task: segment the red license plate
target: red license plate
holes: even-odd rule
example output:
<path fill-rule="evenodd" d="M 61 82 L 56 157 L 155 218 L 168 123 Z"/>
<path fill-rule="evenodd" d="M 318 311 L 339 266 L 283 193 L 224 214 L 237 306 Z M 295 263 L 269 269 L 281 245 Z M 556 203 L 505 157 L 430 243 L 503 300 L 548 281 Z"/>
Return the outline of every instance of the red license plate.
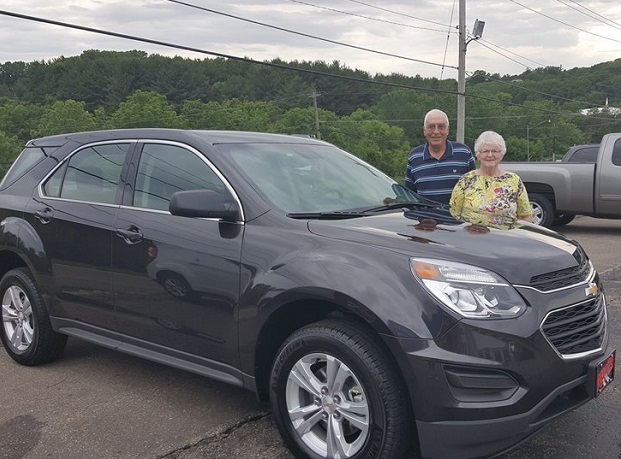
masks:
<path fill-rule="evenodd" d="M 615 356 L 616 352 L 614 350 L 612 353 L 600 362 L 599 362 L 597 366 L 596 376 L 596 380 L 595 397 L 599 396 L 606 387 L 611 384 L 614 379 L 615 361 Z"/>

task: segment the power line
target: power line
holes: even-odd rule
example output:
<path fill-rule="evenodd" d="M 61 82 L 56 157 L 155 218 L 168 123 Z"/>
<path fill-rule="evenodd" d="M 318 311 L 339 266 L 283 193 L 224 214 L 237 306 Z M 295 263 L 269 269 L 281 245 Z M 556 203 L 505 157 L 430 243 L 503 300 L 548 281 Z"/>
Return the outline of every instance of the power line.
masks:
<path fill-rule="evenodd" d="M 572 6 L 561 0 L 556 0 L 559 2 L 578 12 L 598 21 L 606 25 L 621 29 L 621 25 L 610 19 L 592 10 L 573 0 L 568 0 L 577 5 L 581 8 L 593 14 L 592 15 L 585 13 L 577 8 Z"/>
<path fill-rule="evenodd" d="M 488 80 L 502 84 L 518 88 L 525 91 L 552 98 L 566 101 L 571 102 L 577 102 L 583 104 L 593 104 L 590 102 L 573 99 L 565 97 L 547 93 L 530 88 L 526 88 L 520 85 L 510 82 L 508 82 L 491 77 L 488 77 Z M 600 107 L 605 107 L 602 105 L 594 104 L 595 108 Z M 470 76 L 474 76 L 471 73 Z"/>
<path fill-rule="evenodd" d="M 402 89 L 415 90 L 431 93 L 457 95 L 456 91 L 419 87 L 396 83 L 361 78 L 344 75 L 340 75 L 308 69 L 283 65 L 272 62 L 260 61 L 182 45 L 115 32 L 58 21 L 2 10 L 0 10 L 0 15 L 78 30 L 161 46 L 224 58 L 231 60 L 249 63 L 286 70 L 352 81 Z M 469 95 L 468 97 L 484 100 L 502 105 L 516 107 L 549 114 L 581 116 L 585 115 L 562 112 L 536 107 L 529 107 L 519 104 L 477 95 Z M 591 115 L 591 119 L 598 119 L 598 118 Z M 547 95 L 553 98 L 558 96 Z"/>
<path fill-rule="evenodd" d="M 529 61 L 541 67 L 546 67 L 546 65 L 532 60 L 524 56 L 520 55 L 488 41 L 480 39 L 479 41 L 484 41 L 488 46 L 483 45 L 484 47 L 497 54 L 532 71 L 531 67 L 489 47 L 492 46 L 501 49 L 506 52 L 525 60 Z M 411 25 L 378 19 L 334 9 L 316 5 L 299 0 L 288 0 L 288 1 L 326 10 L 348 15 L 351 15 L 374 21 L 387 22 L 394 25 L 405 27 L 419 28 Z M 454 0 L 453 7 L 451 11 L 451 18 L 449 24 L 447 25 L 448 29 L 447 37 L 444 52 L 442 72 L 440 78 L 442 81 L 448 46 L 450 39 L 450 35 L 456 33 L 450 30 L 453 29 L 452 22 L 456 0 Z M 349 0 L 356 3 L 375 8 L 395 14 L 406 16 L 405 14 L 383 8 L 378 7 L 362 2 L 354 0 Z M 421 27 L 421 29 L 430 30 L 440 32 L 436 29 L 426 29 Z M 420 20 L 424 20 L 421 18 L 414 18 Z"/>
<path fill-rule="evenodd" d="M 484 38 L 479 38 L 476 42 L 480 44 L 494 52 L 495 52 L 506 58 L 515 62 L 529 69 L 531 68 L 527 65 L 526 65 L 514 60 L 506 55 L 499 52 L 491 49 L 487 46 L 485 44 L 502 50 L 507 53 L 511 54 L 522 59 L 529 61 L 535 64 L 540 67 L 546 67 L 546 65 L 520 55 L 507 49 L 483 39 Z"/>
<path fill-rule="evenodd" d="M 451 30 L 452 26 L 449 25 L 449 31 L 448 29 L 447 35 L 444 52 L 443 59 L 443 65 L 446 61 L 446 57 L 447 55 L 448 45 L 450 40 Z M 450 22 L 452 23 L 453 16 L 457 0 L 453 0 L 453 6 L 451 11 Z M 440 79 L 442 79 L 444 71 L 444 67 L 443 66 L 441 74 Z"/>
<path fill-rule="evenodd" d="M 424 64 L 442 67 L 442 64 L 398 55 L 349 44 L 312 35 L 287 29 L 253 20 L 218 11 L 177 0 L 167 0 L 168 2 L 220 15 L 266 27 L 309 38 L 351 48 L 382 55 Z M 456 69 L 458 67 L 450 67 Z"/>
<path fill-rule="evenodd" d="M 428 20 L 413 16 L 403 13 L 388 9 L 375 6 L 361 1 L 355 0 L 346 0 L 351 2 L 361 4 L 369 7 L 399 15 L 423 21 L 434 23 L 432 24 L 443 25 L 437 22 Z M 546 65 L 533 61 L 524 56 L 518 54 L 505 49 L 488 41 L 485 42 L 489 45 L 494 46 L 512 54 L 525 60 L 529 60 L 534 63 L 541 67 L 545 67 Z M 501 53 L 494 51 L 498 54 L 502 56 L 527 68 L 529 67 L 520 62 L 516 61 Z M 451 12 L 451 23 L 452 21 L 455 3 L 453 5 L 453 9 Z M 454 27 L 449 23 L 448 25 L 449 29 Z M 448 37 L 447 39 L 447 46 L 448 44 Z M 295 0 L 288 0 L 291 1 L 297 1 Z"/>
<path fill-rule="evenodd" d="M 404 13 L 395 11 L 369 4 L 361 1 L 355 0 L 346 0 L 348 1 L 366 6 L 375 9 L 406 17 L 417 20 L 434 24 L 442 27 L 446 27 L 448 25 L 434 21 L 414 16 Z"/>
<path fill-rule="evenodd" d="M 498 51 L 493 49 L 489 46 L 484 43 L 480 43 L 482 46 L 491 51 L 507 59 L 525 67 L 527 69 L 531 69 L 530 67 L 506 55 Z"/>
<path fill-rule="evenodd" d="M 58 21 L 1 10 L 0 15 L 2 15 L 68 28 L 120 38 L 177 49 L 183 50 L 239 61 L 261 65 L 276 68 L 317 75 L 343 79 L 353 81 L 397 88 L 417 90 L 428 92 L 456 95 L 455 91 L 418 87 L 395 83 L 372 80 L 344 75 L 340 75 L 308 69 L 283 65 L 272 62 L 260 61 L 201 49 L 137 36 L 114 32 Z"/>
<path fill-rule="evenodd" d="M 288 0 L 288 1 L 316 8 L 356 17 L 373 21 L 385 23 L 393 25 L 397 25 L 403 27 L 436 32 L 444 32 L 443 30 L 435 29 L 424 27 L 411 25 L 382 19 L 375 18 L 367 16 L 349 12 L 339 10 L 306 2 L 299 0 Z"/>
<path fill-rule="evenodd" d="M 552 17 L 546 14 L 536 10 L 532 8 L 522 4 L 515 0 L 509 0 L 509 1 L 518 5 L 525 9 L 529 10 L 535 13 L 545 17 L 551 20 L 580 31 L 597 37 L 602 38 L 616 42 L 621 44 L 621 40 L 617 40 L 613 38 L 591 32 L 585 29 L 580 28 L 571 24 L 565 22 Z"/>

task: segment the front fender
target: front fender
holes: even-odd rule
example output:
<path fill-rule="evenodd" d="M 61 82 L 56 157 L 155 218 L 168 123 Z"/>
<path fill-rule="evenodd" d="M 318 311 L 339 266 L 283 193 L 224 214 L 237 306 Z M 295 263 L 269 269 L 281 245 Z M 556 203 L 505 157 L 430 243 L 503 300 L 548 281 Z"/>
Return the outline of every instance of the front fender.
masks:
<path fill-rule="evenodd" d="M 262 322 L 279 309 L 299 300 L 312 300 L 334 304 L 364 320 L 379 333 L 405 338 L 428 339 L 441 335 L 454 325 L 457 319 L 447 313 L 424 291 L 411 274 L 408 256 L 383 248 L 367 247 L 353 253 L 345 250 L 326 253 L 315 253 L 293 259 L 256 277 L 251 292 L 256 288 L 263 289 L 261 298 L 243 298 L 243 304 L 247 300 L 258 305 L 257 313 Z M 271 286 L 266 291 L 265 286 Z"/>

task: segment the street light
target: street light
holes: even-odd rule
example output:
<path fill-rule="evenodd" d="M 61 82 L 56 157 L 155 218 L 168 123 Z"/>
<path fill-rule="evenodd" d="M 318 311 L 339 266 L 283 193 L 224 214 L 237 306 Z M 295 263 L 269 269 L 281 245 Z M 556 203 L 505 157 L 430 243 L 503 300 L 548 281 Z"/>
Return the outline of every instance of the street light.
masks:
<path fill-rule="evenodd" d="M 550 119 L 540 122 L 533 126 L 527 125 L 527 161 L 530 161 L 530 153 L 529 142 L 530 138 L 529 133 L 531 128 L 535 128 L 545 123 L 550 123 L 551 121 Z"/>

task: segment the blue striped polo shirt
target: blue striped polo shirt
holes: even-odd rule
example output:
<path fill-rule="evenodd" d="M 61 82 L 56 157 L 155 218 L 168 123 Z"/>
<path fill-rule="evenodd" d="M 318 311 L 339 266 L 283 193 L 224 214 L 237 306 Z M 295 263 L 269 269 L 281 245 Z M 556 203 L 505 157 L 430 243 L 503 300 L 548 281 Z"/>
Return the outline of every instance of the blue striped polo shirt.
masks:
<path fill-rule="evenodd" d="M 457 142 L 447 141 L 447 147 L 443 156 L 438 160 L 431 156 L 427 144 L 420 145 L 412 149 L 408 159 L 405 181 L 406 187 L 430 199 L 448 204 L 453 188 L 460 177 L 465 173 L 476 168 L 473 155 L 468 146 Z"/>

